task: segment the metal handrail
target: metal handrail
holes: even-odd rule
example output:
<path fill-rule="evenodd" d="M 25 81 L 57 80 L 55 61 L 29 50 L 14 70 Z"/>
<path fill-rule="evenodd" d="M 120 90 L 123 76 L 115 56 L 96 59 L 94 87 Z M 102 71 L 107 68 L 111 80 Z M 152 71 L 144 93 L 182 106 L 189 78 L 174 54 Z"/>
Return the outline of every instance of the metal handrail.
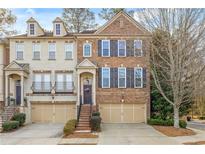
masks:
<path fill-rule="evenodd" d="M 55 91 L 58 92 L 73 92 L 74 88 L 74 82 L 60 82 L 56 81 L 54 87 L 55 87 Z"/>
<path fill-rule="evenodd" d="M 79 121 L 80 115 L 82 103 L 82 96 L 80 94 L 80 103 L 78 111 L 77 120 L 78 123 Z"/>
<path fill-rule="evenodd" d="M 44 92 L 51 92 L 52 87 L 52 83 L 50 82 L 33 82 L 32 84 L 32 88 L 33 92 L 41 92 L 39 93 Z"/>

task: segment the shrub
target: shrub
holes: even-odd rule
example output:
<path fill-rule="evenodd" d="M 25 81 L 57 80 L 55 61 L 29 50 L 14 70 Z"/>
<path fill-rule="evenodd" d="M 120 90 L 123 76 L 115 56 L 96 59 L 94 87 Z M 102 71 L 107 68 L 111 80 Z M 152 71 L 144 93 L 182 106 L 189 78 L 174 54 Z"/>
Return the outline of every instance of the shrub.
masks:
<path fill-rule="evenodd" d="M 148 119 L 147 123 L 150 125 L 154 125 L 169 126 L 173 126 L 174 124 L 174 120 L 172 119 L 163 120 L 161 119 Z M 182 128 L 186 128 L 187 124 L 186 121 L 182 120 L 179 120 L 179 126 Z"/>
<path fill-rule="evenodd" d="M 92 116 L 90 122 L 92 132 L 93 131 L 100 131 L 101 129 L 101 117 L 97 116 Z"/>
<path fill-rule="evenodd" d="M 200 116 L 202 117 L 199 117 L 200 120 L 205 120 L 205 116 Z"/>
<path fill-rule="evenodd" d="M 26 114 L 24 113 L 18 113 L 14 114 L 14 116 L 12 118 L 12 120 L 17 121 L 19 121 L 19 126 L 22 126 L 25 122 L 26 118 Z"/>
<path fill-rule="evenodd" d="M 187 122 L 183 120 L 180 120 L 179 122 L 179 126 L 182 128 L 186 128 L 187 124 Z"/>
<path fill-rule="evenodd" d="M 65 125 L 63 131 L 64 131 L 64 135 L 69 135 L 73 133 L 75 129 L 76 123 L 77 125 L 77 120 L 73 119 L 74 120 L 69 120 Z"/>
<path fill-rule="evenodd" d="M 94 112 L 93 111 L 92 116 L 100 116 L 100 112 Z"/>
<path fill-rule="evenodd" d="M 4 131 L 11 131 L 11 130 L 19 128 L 19 121 L 8 121 L 4 122 L 2 126 Z"/>

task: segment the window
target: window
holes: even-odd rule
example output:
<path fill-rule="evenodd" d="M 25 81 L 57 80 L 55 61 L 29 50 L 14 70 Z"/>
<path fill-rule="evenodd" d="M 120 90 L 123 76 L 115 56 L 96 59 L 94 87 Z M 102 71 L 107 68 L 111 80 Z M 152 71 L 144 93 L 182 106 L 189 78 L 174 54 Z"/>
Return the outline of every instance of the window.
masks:
<path fill-rule="evenodd" d="M 56 32 L 56 35 L 60 35 L 60 24 L 55 24 L 56 28 L 55 26 L 56 30 L 55 28 Z"/>
<path fill-rule="evenodd" d="M 49 43 L 49 60 L 55 60 L 56 46 L 56 44 L 54 43 Z"/>
<path fill-rule="evenodd" d="M 124 40 L 118 40 L 118 56 L 121 57 L 125 57 L 126 55 L 126 41 Z"/>
<path fill-rule="evenodd" d="M 85 43 L 83 46 L 83 56 L 86 57 L 91 57 L 91 49 L 92 47 L 90 43 Z"/>
<path fill-rule="evenodd" d="M 44 73 L 37 73 L 35 74 L 34 75 L 33 90 L 35 92 L 51 92 L 51 75 L 47 73 L 46 74 Z"/>
<path fill-rule="evenodd" d="M 23 60 L 24 44 L 22 43 L 17 43 L 16 46 L 16 60 Z"/>
<path fill-rule="evenodd" d="M 65 46 L 65 59 L 73 59 L 73 43 L 66 43 Z"/>
<path fill-rule="evenodd" d="M 35 35 L 35 33 L 34 24 L 29 24 L 29 29 L 30 35 Z"/>
<path fill-rule="evenodd" d="M 36 60 L 40 60 L 40 43 L 34 43 L 33 46 L 33 59 Z"/>
<path fill-rule="evenodd" d="M 102 88 L 110 88 L 110 68 L 104 68 L 106 67 L 102 68 Z"/>
<path fill-rule="evenodd" d="M 70 73 L 60 73 L 56 75 L 56 92 L 72 92 L 73 90 L 73 83 L 72 74 Z"/>
<path fill-rule="evenodd" d="M 135 88 L 142 88 L 143 82 L 143 69 L 141 67 L 137 67 L 136 69 L 135 67 L 134 77 L 135 81 L 134 85 L 135 83 Z"/>
<path fill-rule="evenodd" d="M 142 56 L 143 53 L 142 48 L 142 40 L 135 40 L 134 43 L 134 50 L 135 56 Z"/>
<path fill-rule="evenodd" d="M 102 56 L 107 57 L 111 56 L 110 55 L 110 40 L 102 40 Z"/>
<path fill-rule="evenodd" d="M 118 88 L 126 88 L 126 68 L 118 68 Z"/>

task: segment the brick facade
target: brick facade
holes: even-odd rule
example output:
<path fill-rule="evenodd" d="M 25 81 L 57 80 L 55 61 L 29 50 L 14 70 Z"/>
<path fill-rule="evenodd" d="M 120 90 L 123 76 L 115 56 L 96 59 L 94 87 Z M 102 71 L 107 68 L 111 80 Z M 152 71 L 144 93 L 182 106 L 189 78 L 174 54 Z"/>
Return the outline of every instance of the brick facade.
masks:
<path fill-rule="evenodd" d="M 92 62 L 99 68 L 106 66 L 112 68 L 117 68 L 121 66 L 128 68 L 133 68 L 138 66 L 146 68 L 146 88 L 107 88 L 105 89 L 98 86 L 99 73 L 97 68 L 96 85 L 96 101 L 97 105 L 101 103 L 122 103 L 129 104 L 129 103 L 136 104 L 142 104 L 147 103 L 148 118 L 149 116 L 150 112 L 150 65 L 149 60 L 150 56 L 149 51 L 150 53 L 149 46 L 149 38 L 145 36 L 142 36 L 143 32 L 139 30 L 136 26 L 123 16 L 120 16 L 111 24 L 103 30 L 99 34 L 95 34 L 88 36 L 79 36 L 77 40 L 77 55 L 78 63 L 82 62 L 86 58 Z M 135 40 L 139 39 L 143 41 L 143 51 L 146 52 L 145 56 L 139 57 L 132 56 L 126 57 L 116 57 L 118 56 L 105 57 L 99 56 L 98 51 L 98 40 L 104 40 L 102 39 L 115 40 Z M 83 43 L 92 43 L 92 57 L 83 57 Z M 123 20 L 124 28 L 120 28 L 119 24 L 120 20 Z M 108 35 L 105 34 L 110 34 Z"/>

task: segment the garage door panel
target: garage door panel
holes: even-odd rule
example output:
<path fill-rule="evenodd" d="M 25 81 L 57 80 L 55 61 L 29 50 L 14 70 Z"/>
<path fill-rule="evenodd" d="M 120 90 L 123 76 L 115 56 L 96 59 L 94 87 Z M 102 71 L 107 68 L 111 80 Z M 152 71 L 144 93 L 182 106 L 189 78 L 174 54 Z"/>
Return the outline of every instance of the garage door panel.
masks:
<path fill-rule="evenodd" d="M 123 107 L 123 123 L 134 123 L 133 116 L 133 104 L 127 104 L 129 105 L 124 104 Z"/>
<path fill-rule="evenodd" d="M 36 122 L 53 123 L 65 123 L 69 120 L 71 119 L 75 119 L 76 118 L 75 114 L 76 112 L 76 108 L 74 104 L 73 105 L 69 104 L 32 104 L 32 122 Z"/>
<path fill-rule="evenodd" d="M 102 118 L 103 116 L 102 121 L 103 122 L 109 123 L 110 121 L 110 105 L 106 104 L 102 104 L 104 105 L 100 105 L 99 109 L 101 116 Z"/>
<path fill-rule="evenodd" d="M 143 104 L 100 104 L 100 111 L 102 119 L 103 122 L 108 123 L 136 123 L 145 122 L 145 105 Z"/>

